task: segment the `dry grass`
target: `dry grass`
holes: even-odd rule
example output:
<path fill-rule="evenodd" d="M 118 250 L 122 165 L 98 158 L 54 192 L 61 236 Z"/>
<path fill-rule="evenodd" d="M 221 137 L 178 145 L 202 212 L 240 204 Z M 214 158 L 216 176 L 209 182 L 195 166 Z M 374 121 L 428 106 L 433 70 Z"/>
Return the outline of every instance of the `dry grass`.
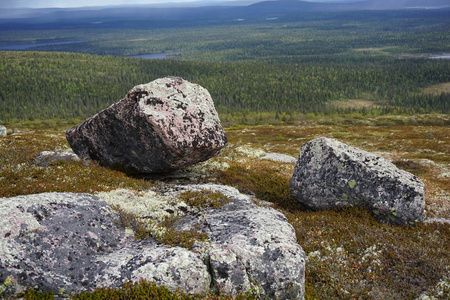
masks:
<path fill-rule="evenodd" d="M 442 83 L 431 86 L 424 89 L 423 92 L 427 94 L 440 95 L 441 93 L 450 94 L 450 82 L 445 82 L 447 83 Z"/>
<path fill-rule="evenodd" d="M 418 299 L 434 299 L 450 299 L 450 223 L 436 222 L 436 218 L 450 220 L 450 129 L 447 115 L 406 117 L 394 116 L 369 119 L 353 119 L 348 123 L 343 116 L 338 119 L 320 119 L 295 125 L 275 126 L 235 127 L 227 130 L 230 147 L 210 161 L 223 165 L 226 161 L 228 168 L 217 169 L 201 179 L 235 186 L 243 192 L 253 194 L 260 199 L 273 202 L 275 207 L 283 212 L 296 230 L 297 238 L 307 255 L 306 278 L 306 299 Z M 337 211 L 310 212 L 290 198 L 288 182 L 295 165 L 257 159 L 235 149 L 240 146 L 297 156 L 302 144 L 319 136 L 335 138 L 343 142 L 378 154 L 394 162 L 397 166 L 413 173 L 425 183 L 426 207 L 426 218 L 431 221 L 412 227 L 397 227 L 381 224 L 363 209 L 354 208 Z M 37 130 L 31 133 L 0 138 L 0 197 L 6 197 L 24 194 L 51 191 L 70 191 L 83 192 L 106 191 L 120 187 L 144 191 L 155 185 L 155 181 L 130 177 L 122 173 L 93 165 L 70 162 L 55 163 L 47 167 L 38 167 L 33 164 L 34 157 L 41 151 L 68 147 L 63 131 Z M 194 202 L 202 205 L 208 201 L 201 197 Z M 185 194 L 186 198 L 196 198 L 191 195 Z M 190 176 L 188 171 L 182 176 Z"/>

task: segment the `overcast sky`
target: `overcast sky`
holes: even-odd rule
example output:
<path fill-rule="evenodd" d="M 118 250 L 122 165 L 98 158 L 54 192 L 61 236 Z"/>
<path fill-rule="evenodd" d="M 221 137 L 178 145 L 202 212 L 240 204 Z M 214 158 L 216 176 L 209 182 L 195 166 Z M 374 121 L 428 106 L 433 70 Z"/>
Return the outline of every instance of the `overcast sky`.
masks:
<path fill-rule="evenodd" d="M 27 7 L 32 8 L 60 7 L 71 7 L 94 6 L 112 5 L 135 4 L 150 4 L 159 3 L 182 2 L 193 2 L 199 0 L 0 0 L 0 8 L 23 8 Z M 344 0 L 307 0 L 313 2 L 341 2 Z M 228 2 L 234 0 L 222 0 L 219 2 Z"/>

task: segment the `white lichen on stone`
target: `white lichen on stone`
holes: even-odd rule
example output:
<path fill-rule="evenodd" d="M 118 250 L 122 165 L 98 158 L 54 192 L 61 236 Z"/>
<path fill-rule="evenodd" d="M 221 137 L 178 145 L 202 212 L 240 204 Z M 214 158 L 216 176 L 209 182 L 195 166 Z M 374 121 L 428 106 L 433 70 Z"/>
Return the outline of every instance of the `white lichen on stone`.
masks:
<path fill-rule="evenodd" d="M 253 148 L 250 146 L 246 145 L 244 146 L 239 146 L 235 148 L 234 147 L 235 151 L 244 156 L 250 157 L 253 158 L 259 158 L 265 155 L 266 155 L 266 153 L 265 151 L 261 149 Z"/>
<path fill-rule="evenodd" d="M 226 170 L 231 166 L 226 162 L 218 161 L 213 158 L 204 162 L 201 162 L 194 165 L 188 167 L 188 168 L 185 169 L 190 172 L 195 173 L 206 175 L 215 170 L 227 171 Z"/>
<path fill-rule="evenodd" d="M 150 190 L 143 193 L 139 193 L 131 190 L 123 189 L 118 189 L 108 192 L 100 192 L 96 194 L 110 205 L 114 205 L 118 206 L 126 212 L 140 217 L 149 219 L 158 222 L 162 222 L 166 218 L 175 216 L 175 217 L 184 215 L 190 208 L 187 204 L 173 196 L 160 194 Z"/>
<path fill-rule="evenodd" d="M 289 163 L 296 163 L 297 159 L 291 156 L 283 154 L 277 153 L 266 153 L 266 154 L 258 158 L 263 159 L 264 159 L 282 162 Z"/>

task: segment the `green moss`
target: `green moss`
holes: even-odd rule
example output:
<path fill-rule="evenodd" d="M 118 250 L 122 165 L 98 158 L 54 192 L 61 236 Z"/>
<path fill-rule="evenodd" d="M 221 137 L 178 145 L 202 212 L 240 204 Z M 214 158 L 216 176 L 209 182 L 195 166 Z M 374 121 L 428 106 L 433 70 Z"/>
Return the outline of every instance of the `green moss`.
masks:
<path fill-rule="evenodd" d="M 293 169 L 293 165 L 284 163 L 249 158 L 244 161 L 233 161 L 229 163 L 230 167 L 224 171 L 218 171 L 218 179 L 222 184 L 234 186 L 239 189 L 240 192 L 255 195 L 258 199 L 268 201 L 286 209 L 298 209 L 302 206 L 291 197 L 289 187 L 289 180 L 292 175 Z"/>
<path fill-rule="evenodd" d="M 39 291 L 32 289 L 27 289 L 23 297 L 24 300 L 52 300 L 55 298 L 53 293 L 43 293 Z"/>
<path fill-rule="evenodd" d="M 34 132 L 15 136 L 11 135 L 1 140 L 0 153 L 0 191 L 0 197 L 11 197 L 19 195 L 49 192 L 81 192 L 92 193 L 98 191 L 108 191 L 120 187 L 141 190 L 145 190 L 153 186 L 153 183 L 147 180 L 128 176 L 123 172 L 113 170 L 93 164 L 87 165 L 82 162 L 67 162 L 63 161 L 49 164 L 47 168 L 34 165 L 34 158 L 41 152 L 56 149 L 63 149 L 70 148 L 63 133 L 49 130 L 37 130 Z"/>
<path fill-rule="evenodd" d="M 84 292 L 71 298 L 73 300 L 87 300 L 110 299 L 144 300 L 152 299 L 153 300 L 229 300 L 253 300 L 258 298 L 250 292 L 248 293 L 243 293 L 239 294 L 235 297 L 211 294 L 208 293 L 199 295 L 193 295 L 187 294 L 179 290 L 172 291 L 163 286 L 158 286 L 156 283 L 145 280 L 140 280 L 139 282 L 133 283 L 128 282 L 124 283 L 123 287 L 119 289 L 105 288 L 99 288 L 92 292 Z"/>

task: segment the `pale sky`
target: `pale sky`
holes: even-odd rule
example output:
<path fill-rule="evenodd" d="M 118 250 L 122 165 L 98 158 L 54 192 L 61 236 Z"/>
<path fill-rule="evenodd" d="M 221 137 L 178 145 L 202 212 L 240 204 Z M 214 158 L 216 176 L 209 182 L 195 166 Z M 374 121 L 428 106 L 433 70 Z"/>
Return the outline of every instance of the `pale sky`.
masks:
<path fill-rule="evenodd" d="M 156 3 L 160 4 L 178 2 L 194 2 L 200 0 L 0 0 L 0 8 L 35 8 L 58 7 L 72 7 L 95 6 L 113 5 L 134 4 L 154 4 Z M 313 2 L 341 2 L 344 0 L 307 0 Z M 227 2 L 235 0 L 204 0 L 202 1 L 209 2 Z"/>

